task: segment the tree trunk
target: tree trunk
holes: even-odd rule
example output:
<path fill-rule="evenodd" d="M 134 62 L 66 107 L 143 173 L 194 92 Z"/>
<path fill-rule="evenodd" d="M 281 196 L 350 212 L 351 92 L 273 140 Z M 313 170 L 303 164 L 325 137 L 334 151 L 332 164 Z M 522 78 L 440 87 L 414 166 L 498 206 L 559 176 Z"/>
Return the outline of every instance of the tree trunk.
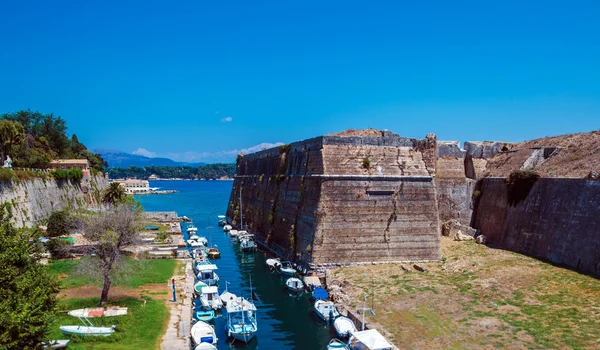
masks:
<path fill-rule="evenodd" d="M 110 287 L 112 282 L 110 278 L 110 274 L 109 272 L 105 270 L 104 273 L 104 283 L 101 296 L 100 305 L 102 306 L 107 300 L 108 302 L 108 295 Z"/>

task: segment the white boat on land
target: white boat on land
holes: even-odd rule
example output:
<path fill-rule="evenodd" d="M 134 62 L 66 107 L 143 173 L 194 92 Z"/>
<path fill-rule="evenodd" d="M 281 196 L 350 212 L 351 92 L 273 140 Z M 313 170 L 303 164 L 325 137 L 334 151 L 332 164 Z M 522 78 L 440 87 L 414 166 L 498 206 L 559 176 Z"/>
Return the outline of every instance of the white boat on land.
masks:
<path fill-rule="evenodd" d="M 62 333 L 66 335 L 91 336 L 109 336 L 113 334 L 116 326 L 106 327 L 94 327 L 90 320 L 85 317 L 78 317 L 84 325 L 82 326 L 61 326 L 59 327 Z"/>
<path fill-rule="evenodd" d="M 281 267 L 281 263 L 280 259 L 276 258 L 270 258 L 265 261 L 267 268 L 272 271 Z"/>
<path fill-rule="evenodd" d="M 217 344 L 217 338 L 213 327 L 206 323 L 202 321 L 198 321 L 191 327 L 191 336 L 193 341 L 196 346 L 205 343 L 214 345 Z"/>
<path fill-rule="evenodd" d="M 349 341 L 350 349 L 355 350 L 392 350 L 393 345 L 388 342 L 375 328 L 367 330 L 356 332 L 352 334 Z"/>
<path fill-rule="evenodd" d="M 51 340 L 47 343 L 43 342 L 41 344 L 43 349 L 62 349 L 67 348 L 68 344 L 69 344 L 70 340 Z"/>
<path fill-rule="evenodd" d="M 317 300 L 314 305 L 315 310 L 318 316 L 326 322 L 330 322 L 340 315 L 339 314 L 333 302 L 331 301 Z"/>
<path fill-rule="evenodd" d="M 303 282 L 299 279 L 294 277 L 287 279 L 286 283 L 285 281 L 286 286 L 290 291 L 294 292 L 298 292 L 303 290 L 304 286 Z"/>
<path fill-rule="evenodd" d="M 229 301 L 226 306 L 227 314 L 226 333 L 228 337 L 248 343 L 256 334 L 257 331 L 256 308 L 252 302 L 240 297 L 236 299 Z"/>
<path fill-rule="evenodd" d="M 196 270 L 198 271 L 197 278 L 200 281 L 205 283 L 210 286 L 218 285 L 219 281 L 219 276 L 214 272 L 218 269 L 216 265 L 207 262 L 203 262 L 196 265 Z"/>
<path fill-rule="evenodd" d="M 223 308 L 223 303 L 219 296 L 218 291 L 218 287 L 214 286 L 205 286 L 201 288 L 200 299 L 203 309 L 210 309 L 217 310 Z"/>
<path fill-rule="evenodd" d="M 227 224 L 223 226 L 223 230 L 224 232 L 228 232 L 232 230 L 232 226 Z"/>
<path fill-rule="evenodd" d="M 350 349 L 347 344 L 342 341 L 338 339 L 333 339 L 328 343 L 327 348 L 327 350 L 348 350 Z"/>
<path fill-rule="evenodd" d="M 334 319 L 334 327 L 336 332 L 339 337 L 343 339 L 347 338 L 357 331 L 357 329 L 353 321 L 345 316 L 340 316 Z"/>
<path fill-rule="evenodd" d="M 91 308 L 79 309 L 68 311 L 68 315 L 76 317 L 84 317 L 88 318 L 97 317 L 105 317 L 120 316 L 127 315 L 128 307 L 109 307 L 107 308 Z"/>
<path fill-rule="evenodd" d="M 294 276 L 297 272 L 292 266 L 291 262 L 287 261 L 280 263 L 280 265 L 279 270 L 282 274 L 290 276 Z"/>
<path fill-rule="evenodd" d="M 206 343 L 202 343 L 198 345 L 193 349 L 196 350 L 217 350 L 217 346 L 216 348 L 214 345 Z"/>

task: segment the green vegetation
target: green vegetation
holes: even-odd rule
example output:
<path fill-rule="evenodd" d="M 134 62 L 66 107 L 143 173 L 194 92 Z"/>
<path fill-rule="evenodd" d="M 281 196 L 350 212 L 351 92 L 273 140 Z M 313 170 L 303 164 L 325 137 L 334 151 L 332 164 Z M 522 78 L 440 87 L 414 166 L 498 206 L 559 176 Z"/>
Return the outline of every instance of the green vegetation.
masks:
<path fill-rule="evenodd" d="M 99 154 L 94 154 L 88 151 L 84 145 L 78 141 L 77 137 L 74 133 L 69 141 L 67 134 L 67 127 L 65 121 L 59 116 L 26 110 L 0 115 L 0 157 L 2 162 L 9 154 L 13 160 L 13 168 L 34 168 L 43 169 L 48 168 L 51 159 L 67 159 L 71 158 L 88 159 L 92 172 L 104 171 L 108 165 Z"/>
<path fill-rule="evenodd" d="M 366 158 L 363 158 L 362 165 L 364 169 L 369 169 L 370 167 L 370 161 L 368 157 L 364 157 Z"/>
<path fill-rule="evenodd" d="M 72 256 L 70 252 L 71 248 L 72 248 L 73 244 L 72 242 L 64 239 L 52 239 L 46 243 L 46 248 L 51 255 L 52 259 L 64 259 L 69 258 Z"/>
<path fill-rule="evenodd" d="M 531 189 L 535 183 L 540 177 L 540 175 L 534 171 L 524 170 L 514 170 L 509 176 L 507 180 L 508 200 L 509 204 L 514 205 L 526 199 Z"/>
<path fill-rule="evenodd" d="M 34 243 L 36 236 L 30 237 L 23 232 L 19 232 L 10 224 L 11 214 L 11 206 L 7 203 L 2 203 L 0 207 L 0 265 L 2 269 L 0 276 L 0 342 L 2 349 L 37 349 L 39 343 L 45 339 L 49 324 L 53 318 L 58 290 L 58 284 L 52 275 L 48 273 L 48 268 L 38 263 L 40 252 L 38 245 Z"/>
<path fill-rule="evenodd" d="M 112 182 L 105 190 L 103 194 L 103 202 L 114 205 L 123 201 L 126 195 L 124 188 L 117 182 Z"/>
<path fill-rule="evenodd" d="M 115 333 L 109 337 L 83 337 L 71 336 L 68 348 L 73 350 L 94 348 L 95 349 L 154 349 L 159 347 L 160 340 L 168 321 L 168 309 L 164 302 L 147 297 L 141 297 L 144 299 L 128 298 L 111 301 L 111 304 L 129 308 L 127 316 L 115 317 L 103 317 L 91 319 L 95 326 L 116 326 Z M 80 321 L 76 318 L 62 312 L 53 320 L 49 337 L 53 339 L 64 339 L 65 337 L 60 331 L 59 326 L 64 325 L 79 325 Z M 85 299 L 74 299 L 64 300 L 59 303 L 59 308 L 64 311 L 83 308 L 97 307 L 99 298 L 87 298 Z"/>
<path fill-rule="evenodd" d="M 161 178 L 203 179 L 215 180 L 225 176 L 231 178 L 235 175 L 236 168 L 236 164 L 224 164 L 218 163 L 216 164 L 208 164 L 200 166 L 196 168 L 188 166 L 149 166 L 141 168 L 135 166 L 131 166 L 127 168 L 112 168 L 108 170 L 109 177 L 113 179 L 134 177 L 140 179 L 147 179 L 154 174 Z"/>
<path fill-rule="evenodd" d="M 51 174 L 55 179 L 63 180 L 80 181 L 83 177 L 83 173 L 81 169 L 77 168 L 73 168 L 65 170 L 61 169 L 57 169 L 52 171 Z"/>
<path fill-rule="evenodd" d="M 15 176 L 15 172 L 11 169 L 0 168 L 0 182 L 7 182 L 14 178 Z"/>
<path fill-rule="evenodd" d="M 120 273 L 113 274 L 113 286 L 135 288 L 148 283 L 165 283 L 173 274 L 177 261 L 172 259 L 141 260 L 137 260 L 130 258 L 124 258 L 124 265 L 121 270 L 126 272 L 126 274 Z M 77 260 L 52 260 L 50 266 L 50 273 L 61 278 L 60 283 L 62 288 L 73 288 L 87 285 L 102 286 L 103 280 L 79 273 L 78 268 L 80 265 L 85 263 L 86 259 L 81 259 Z"/>
<path fill-rule="evenodd" d="M 69 213 L 64 210 L 59 211 L 54 211 L 48 219 L 47 232 L 48 236 L 52 237 L 56 237 L 68 234 L 70 229 L 72 220 Z"/>

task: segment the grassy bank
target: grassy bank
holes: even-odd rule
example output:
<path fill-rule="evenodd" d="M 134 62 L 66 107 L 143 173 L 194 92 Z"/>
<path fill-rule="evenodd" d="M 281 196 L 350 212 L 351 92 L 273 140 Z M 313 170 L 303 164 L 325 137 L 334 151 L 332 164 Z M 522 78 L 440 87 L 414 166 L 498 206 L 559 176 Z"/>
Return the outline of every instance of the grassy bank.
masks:
<path fill-rule="evenodd" d="M 350 297 L 352 310 L 360 307 L 359 297 L 366 292 L 370 296 L 372 282 L 375 287 L 375 309 L 377 316 L 369 316 L 369 321 L 387 331 L 395 344 L 401 348 L 582 348 L 595 348 L 600 340 L 600 283 L 598 279 L 514 253 L 490 248 L 470 242 L 455 242 L 442 236 L 443 259 L 441 263 L 420 264 L 428 269 L 427 273 L 403 271 L 399 265 L 379 265 L 343 268 L 333 271 L 333 278 L 345 282 L 343 289 Z"/>
<path fill-rule="evenodd" d="M 172 259 L 138 260 L 127 258 L 125 262 L 124 274 L 121 276 L 116 276 L 112 285 L 133 288 L 137 288 L 143 284 L 154 283 L 165 283 L 173 274 L 177 261 Z M 83 260 L 58 260 L 50 262 L 50 271 L 56 275 L 60 279 L 61 287 L 66 288 L 71 288 L 89 285 L 100 286 L 102 285 L 101 281 L 77 273 L 77 267 Z"/>
<path fill-rule="evenodd" d="M 142 299 L 130 298 L 115 300 L 111 300 L 109 304 L 128 307 L 128 315 L 117 317 L 103 317 L 90 319 L 95 326 L 117 326 L 114 334 L 108 337 L 82 337 L 70 336 L 71 341 L 68 348 L 72 349 L 157 349 L 168 320 L 168 309 L 163 301 L 146 297 Z M 65 325 L 81 325 L 79 319 L 65 314 L 67 310 L 98 306 L 99 298 L 88 298 L 86 299 L 76 299 L 62 300 L 59 305 L 62 311 L 58 314 L 51 327 L 50 339 L 65 339 L 58 326 Z"/>

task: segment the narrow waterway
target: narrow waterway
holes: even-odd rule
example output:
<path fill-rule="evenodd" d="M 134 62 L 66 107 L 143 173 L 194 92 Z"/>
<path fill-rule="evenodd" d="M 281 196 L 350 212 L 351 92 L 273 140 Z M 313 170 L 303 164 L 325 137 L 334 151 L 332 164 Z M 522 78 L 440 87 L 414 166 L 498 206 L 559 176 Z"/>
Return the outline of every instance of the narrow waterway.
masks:
<path fill-rule="evenodd" d="M 242 348 L 255 349 L 325 349 L 328 342 L 335 334 L 333 328 L 319 320 L 313 310 L 308 294 L 292 295 L 284 287 L 285 279 L 275 272 L 268 271 L 265 267 L 266 254 L 263 252 L 247 253 L 240 251 L 238 244 L 217 225 L 217 216 L 226 213 L 232 181 L 151 181 L 150 186 L 178 190 L 178 193 L 163 195 L 147 195 L 137 196 L 146 211 L 175 211 L 180 215 L 185 215 L 193 219 L 193 223 L 198 229 L 198 235 L 204 236 L 217 246 L 221 252 L 221 258 L 213 261 L 218 267 L 217 273 L 220 278 L 219 293 L 225 291 L 226 281 L 230 282 L 227 286 L 230 292 L 250 299 L 250 280 L 260 300 L 255 302 L 258 312 L 258 334 L 248 345 L 241 342 L 230 343 L 225 332 L 226 316 L 221 316 L 213 321 L 219 340 L 218 349 Z M 183 223 L 183 232 L 188 224 Z"/>

